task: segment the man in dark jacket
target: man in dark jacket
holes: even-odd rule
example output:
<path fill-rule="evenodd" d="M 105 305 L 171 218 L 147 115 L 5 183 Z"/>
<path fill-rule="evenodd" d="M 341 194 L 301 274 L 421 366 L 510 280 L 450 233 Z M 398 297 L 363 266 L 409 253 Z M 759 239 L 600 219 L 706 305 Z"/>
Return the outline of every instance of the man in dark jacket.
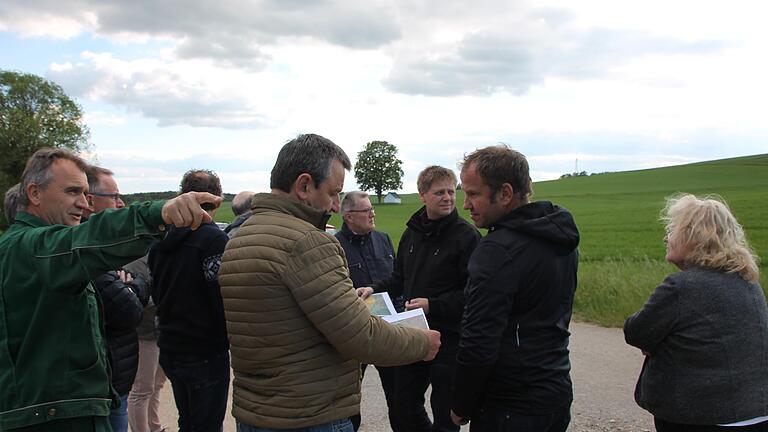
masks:
<path fill-rule="evenodd" d="M 390 277 L 374 285 L 375 292 L 387 292 L 394 298 L 404 295 L 406 310 L 423 309 L 431 329 L 441 331 L 441 346 L 435 360 L 397 367 L 395 374 L 395 414 L 399 424 L 408 426 L 403 430 L 414 431 L 459 431 L 450 419 L 451 385 L 459 336 L 460 321 L 464 305 L 464 288 L 468 279 L 467 264 L 470 256 L 480 240 L 480 234 L 474 227 L 459 216 L 455 206 L 456 175 L 450 169 L 430 165 L 419 174 L 417 184 L 420 199 L 425 205 L 411 217 L 401 238 L 393 273 Z M 430 420 L 424 408 L 424 394 L 431 383 L 432 387 L 431 401 L 434 423 Z"/>
<path fill-rule="evenodd" d="M 241 191 L 233 198 L 231 206 L 232 211 L 235 216 L 235 220 L 226 227 L 224 231 L 230 239 L 236 234 L 242 224 L 252 215 L 251 209 L 251 202 L 256 192 L 248 191 Z"/>
<path fill-rule="evenodd" d="M 179 417 L 178 423 L 180 432 L 221 430 L 226 410 L 230 375 L 229 348 L 218 276 L 222 255 L 228 239 L 225 233 L 213 223 L 206 223 L 196 230 L 172 228 L 164 240 L 150 250 L 149 265 L 153 278 L 152 297 L 158 308 L 160 363 L 171 383 Z M 218 197 L 223 193 L 219 179 L 212 171 L 192 170 L 185 174 L 181 183 L 181 194 L 189 191 L 208 192 Z M 215 210 L 209 210 L 212 219 Z"/>
<path fill-rule="evenodd" d="M 572 391 L 568 345 L 570 320 L 576 283 L 579 233 L 569 211 L 544 201 L 530 203 L 531 183 L 527 161 L 522 154 L 501 145 L 478 150 L 465 157 L 460 174 L 465 195 L 464 209 L 469 210 L 476 227 L 488 228 L 488 234 L 480 243 L 469 261 L 469 281 L 457 359 L 452 414 L 455 423 L 462 424 L 472 419 L 472 431 L 564 432 L 569 424 Z"/>
<path fill-rule="evenodd" d="M 127 398 L 137 372 L 139 351 L 136 328 L 142 317 L 143 309 L 150 297 L 145 279 L 139 275 L 133 276 L 121 270 L 108 272 L 95 278 L 93 283 L 104 305 L 104 322 L 109 359 L 112 373 L 111 382 L 120 399 L 120 406 L 112 408 L 109 419 L 114 432 L 128 432 L 127 406 Z M 90 166 L 86 172 L 89 187 L 88 198 L 90 209 L 83 213 L 83 218 L 106 210 L 126 207 L 120 196 L 117 184 L 113 177 L 113 172 L 102 167 Z"/>
<path fill-rule="evenodd" d="M 371 287 L 374 283 L 386 278 L 391 274 L 395 257 L 393 245 L 388 234 L 375 230 L 375 212 L 367 193 L 359 191 L 352 191 L 345 194 L 340 207 L 340 212 L 343 222 L 341 230 L 335 235 L 344 250 L 349 269 L 350 277 L 360 297 L 364 299 L 370 296 L 373 291 Z M 376 366 L 385 395 L 388 409 L 389 420 L 393 430 L 403 430 L 396 426 L 397 420 L 394 415 L 394 372 L 395 368 Z M 361 421 L 360 414 L 351 418 L 354 430 L 358 430 Z M 362 368 L 363 375 L 367 366 L 363 363 Z"/>

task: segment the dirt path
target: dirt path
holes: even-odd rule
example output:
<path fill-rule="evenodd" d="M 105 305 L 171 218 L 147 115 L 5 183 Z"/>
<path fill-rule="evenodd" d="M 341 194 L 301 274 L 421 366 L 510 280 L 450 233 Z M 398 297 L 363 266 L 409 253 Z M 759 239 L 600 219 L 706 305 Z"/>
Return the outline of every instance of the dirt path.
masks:
<path fill-rule="evenodd" d="M 574 403 L 572 409 L 572 421 L 568 431 L 574 432 L 611 431 L 653 431 L 652 416 L 636 405 L 633 399 L 634 386 L 644 358 L 639 351 L 626 345 L 620 329 L 609 329 L 582 323 L 574 323 L 571 327 L 572 334 L 571 343 L 572 377 L 574 384 Z M 362 404 L 363 422 L 360 432 L 381 432 L 389 430 L 383 393 L 376 372 L 370 369 L 363 383 L 363 400 Z M 163 390 L 161 398 L 161 417 L 169 432 L 176 431 L 176 411 L 169 382 Z M 224 431 L 235 431 L 234 419 L 228 415 Z"/>

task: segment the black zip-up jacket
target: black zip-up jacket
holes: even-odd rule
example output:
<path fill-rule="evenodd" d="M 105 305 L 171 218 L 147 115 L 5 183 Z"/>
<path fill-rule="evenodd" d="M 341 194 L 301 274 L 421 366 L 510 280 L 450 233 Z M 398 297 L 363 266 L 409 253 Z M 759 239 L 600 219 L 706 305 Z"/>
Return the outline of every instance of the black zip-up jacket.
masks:
<path fill-rule="evenodd" d="M 139 350 L 137 332 L 137 327 L 141 320 L 144 307 L 149 299 L 148 287 L 143 277 L 136 275 L 131 282 L 125 283 L 117 276 L 116 272 L 112 271 L 93 279 L 93 283 L 101 298 L 104 308 L 104 322 L 108 355 L 112 372 L 111 383 L 119 395 L 125 395 L 130 391 L 137 371 Z"/>
<path fill-rule="evenodd" d="M 456 209 L 449 215 L 434 221 L 428 220 L 425 207 L 421 207 L 410 219 L 399 243 L 394 269 L 390 277 L 374 285 L 375 292 L 388 292 L 393 299 L 403 294 L 405 301 L 415 298 L 427 298 L 429 302 L 428 322 L 431 329 L 458 335 L 464 303 L 464 290 L 468 277 L 467 264 L 471 255 L 481 238 L 476 228 L 458 216 Z"/>
<path fill-rule="evenodd" d="M 516 209 L 489 228 L 488 235 L 480 242 L 469 262 L 469 280 L 455 375 L 453 412 L 470 419 L 483 407 L 530 415 L 551 413 L 572 403 L 572 390 L 568 344 L 570 334 L 568 329 L 577 279 L 579 233 L 571 214 L 566 210 L 546 201 L 527 204 Z"/>
<path fill-rule="evenodd" d="M 213 223 L 206 223 L 194 231 L 188 228 L 172 228 L 164 239 L 151 249 L 149 255 L 149 267 L 153 277 L 152 298 L 157 306 L 158 326 L 158 345 L 163 353 L 174 355 L 206 357 L 229 349 L 223 306 L 218 279 L 221 257 L 228 239 L 227 235 Z"/>

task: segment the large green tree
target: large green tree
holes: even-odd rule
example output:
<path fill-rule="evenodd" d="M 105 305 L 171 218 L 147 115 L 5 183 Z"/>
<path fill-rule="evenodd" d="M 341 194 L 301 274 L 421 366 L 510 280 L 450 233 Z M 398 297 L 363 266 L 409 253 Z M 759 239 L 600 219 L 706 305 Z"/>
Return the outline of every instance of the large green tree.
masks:
<path fill-rule="evenodd" d="M 402 161 L 397 158 L 397 147 L 385 141 L 373 141 L 368 143 L 364 149 L 357 154 L 357 161 L 355 165 L 355 176 L 361 189 L 365 191 L 374 190 L 378 199 L 378 203 L 381 203 L 382 192 L 386 190 L 396 190 L 402 188 L 402 180 L 403 172 L 401 168 Z"/>
<path fill-rule="evenodd" d="M 19 181 L 28 157 L 37 150 L 43 147 L 63 147 L 78 152 L 89 149 L 89 130 L 83 121 L 83 112 L 80 106 L 69 97 L 59 85 L 35 75 L 10 71 L 0 70 L 0 156 L 0 197 L 4 197 L 5 191 L 11 186 Z M 7 226 L 4 215 L 0 219 L 0 227 Z"/>

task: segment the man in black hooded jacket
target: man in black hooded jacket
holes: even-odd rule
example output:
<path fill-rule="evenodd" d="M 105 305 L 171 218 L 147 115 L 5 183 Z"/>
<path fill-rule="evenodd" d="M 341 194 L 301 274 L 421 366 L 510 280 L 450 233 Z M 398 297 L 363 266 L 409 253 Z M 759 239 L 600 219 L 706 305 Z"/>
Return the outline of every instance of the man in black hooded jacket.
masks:
<path fill-rule="evenodd" d="M 476 227 L 488 228 L 488 235 L 480 242 L 469 262 L 469 281 L 457 359 L 452 414 L 455 423 L 462 424 L 472 419 L 472 431 L 564 432 L 569 424 L 572 389 L 568 346 L 570 321 L 577 273 L 579 233 L 571 214 L 566 210 L 547 201 L 529 202 L 531 183 L 527 161 L 522 154 L 501 145 L 480 149 L 466 156 L 462 165 L 461 178 L 465 196 L 464 208 L 469 210 Z"/>
<path fill-rule="evenodd" d="M 430 328 L 441 332 L 441 348 L 433 361 L 420 362 L 395 368 L 394 392 L 394 414 L 399 425 L 409 431 L 459 431 L 450 418 L 451 388 L 461 318 L 464 305 L 464 289 L 468 278 L 467 265 L 470 256 L 480 240 L 480 234 L 472 225 L 460 217 L 455 207 L 456 176 L 451 170 L 438 166 L 429 166 L 418 175 L 417 184 L 420 199 L 425 205 L 411 217 L 401 238 L 393 272 L 390 277 L 375 284 L 375 292 L 388 292 L 393 299 L 403 295 L 406 310 L 423 309 Z M 431 405 L 435 422 L 430 421 L 424 408 L 425 392 L 431 383 Z"/>

